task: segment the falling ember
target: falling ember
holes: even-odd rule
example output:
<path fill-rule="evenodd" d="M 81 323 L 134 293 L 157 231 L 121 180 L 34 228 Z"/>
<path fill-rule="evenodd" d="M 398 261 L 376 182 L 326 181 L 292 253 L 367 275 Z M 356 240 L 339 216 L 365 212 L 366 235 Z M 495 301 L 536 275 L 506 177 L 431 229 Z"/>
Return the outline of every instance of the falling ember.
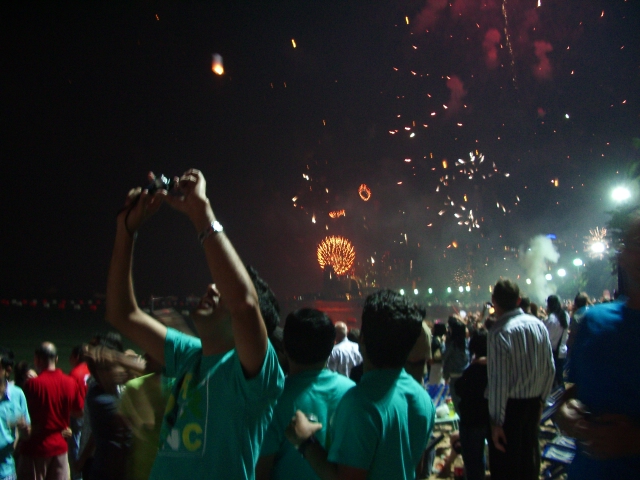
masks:
<path fill-rule="evenodd" d="M 448 165 L 446 160 L 443 160 L 442 163 L 443 168 L 446 169 L 447 169 L 447 167 Z"/>
<path fill-rule="evenodd" d="M 342 216 L 346 216 L 346 213 L 344 209 L 340 210 L 338 210 L 329 212 L 329 217 L 334 219 Z"/>
<path fill-rule="evenodd" d="M 212 71 L 217 75 L 221 75 L 224 73 L 223 62 L 222 56 L 219 54 L 213 54 L 212 57 Z"/>
<path fill-rule="evenodd" d="M 405 16 L 405 20 L 407 25 L 409 24 L 409 17 L 407 16 Z"/>
<path fill-rule="evenodd" d="M 326 266 L 331 266 L 337 275 L 342 275 L 348 272 L 353 266 L 355 258 L 355 251 L 353 246 L 349 240 L 343 237 L 337 236 L 329 236 L 324 239 L 317 248 L 317 258 L 320 266 L 323 270 Z"/>
<path fill-rule="evenodd" d="M 312 223 L 316 224 L 314 223 L 316 223 L 316 218 L 314 213 L 312 216 Z"/>
<path fill-rule="evenodd" d="M 358 191 L 360 198 L 365 202 L 369 200 L 371 196 L 371 191 L 369 188 L 366 184 L 361 184 Z"/>
<path fill-rule="evenodd" d="M 294 49 L 297 47 L 295 40 L 296 39 L 291 39 L 292 45 Z"/>
<path fill-rule="evenodd" d="M 452 245 L 454 248 L 458 248 L 458 244 L 455 240 L 454 242 L 453 240 Z"/>

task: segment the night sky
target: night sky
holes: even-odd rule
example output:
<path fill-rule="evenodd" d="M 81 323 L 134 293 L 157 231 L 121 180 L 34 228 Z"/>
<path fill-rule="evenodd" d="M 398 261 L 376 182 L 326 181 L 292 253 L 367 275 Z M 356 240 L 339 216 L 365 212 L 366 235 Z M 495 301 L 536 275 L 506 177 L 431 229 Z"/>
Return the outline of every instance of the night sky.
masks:
<path fill-rule="evenodd" d="M 348 237 L 356 251 L 355 275 L 371 274 L 370 258 L 395 274 L 377 273 L 377 285 L 394 287 L 449 282 L 456 271 L 475 271 L 472 283 L 485 282 L 475 264 L 486 262 L 490 279 L 495 281 L 502 250 L 523 247 L 534 235 L 554 233 L 561 242 L 561 255 L 582 254 L 584 237 L 607 222 L 611 188 L 623 182 L 629 166 L 639 158 L 632 139 L 639 136 L 640 92 L 640 1 L 541 0 L 508 0 L 506 22 L 499 0 L 395 1 L 150 2 L 14 2 L 0 17 L 2 41 L 2 159 L 4 178 L 0 199 L 4 214 L 0 248 L 1 270 L 0 295 L 87 296 L 104 292 L 117 214 L 128 188 L 143 184 L 148 170 L 174 176 L 193 166 L 204 171 L 213 208 L 245 262 L 255 265 L 280 298 L 321 289 L 323 275 L 316 259 L 316 247 L 327 234 Z M 135 280 L 139 296 L 201 293 L 210 277 L 194 229 L 186 219 L 167 206 L 141 230 L 136 247 Z M 212 54 L 223 56 L 225 73 L 218 77 L 211 70 Z M 371 199 L 364 203 L 357 191 L 364 182 L 371 190 Z M 470 163 L 469 151 L 485 160 L 477 168 Z M 345 209 L 345 216 L 331 220 L 328 212 Z"/>

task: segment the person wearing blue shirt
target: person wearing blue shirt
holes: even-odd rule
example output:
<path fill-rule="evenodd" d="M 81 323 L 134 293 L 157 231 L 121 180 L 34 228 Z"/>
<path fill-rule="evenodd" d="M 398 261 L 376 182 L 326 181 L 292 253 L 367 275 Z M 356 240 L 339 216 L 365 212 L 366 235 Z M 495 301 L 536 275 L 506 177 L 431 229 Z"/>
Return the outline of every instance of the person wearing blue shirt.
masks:
<path fill-rule="evenodd" d="M 622 249 L 619 259 L 619 275 L 627 275 L 628 282 L 627 298 L 611 303 L 594 306 L 586 310 L 571 346 L 569 380 L 574 385 L 566 391 L 556 417 L 557 422 L 563 431 L 577 440 L 578 451 L 569 469 L 569 479 L 584 480 L 611 478 L 634 478 L 640 471 L 640 385 L 635 379 L 640 369 L 640 357 L 638 353 L 638 339 L 640 335 L 640 216 L 637 209 L 624 233 Z"/>
<path fill-rule="evenodd" d="M 14 447 L 16 440 L 16 431 L 18 429 L 20 437 L 25 437 L 29 435 L 30 425 L 30 419 L 25 396 L 19 387 L 9 384 L 8 379 L 7 365 L 10 360 L 3 355 L 0 359 L 0 480 L 17 480 L 15 462 L 13 457 Z"/>
<path fill-rule="evenodd" d="M 298 409 L 286 432 L 287 438 L 301 453 L 321 479 L 413 479 L 432 431 L 435 419 L 435 410 L 429 395 L 403 368 L 410 352 L 421 331 L 422 310 L 399 293 L 389 290 L 383 290 L 368 296 L 363 309 L 360 345 L 364 362 L 364 374 L 359 384 L 345 394 L 329 427 L 333 442 L 327 452 L 314 435 L 323 425 L 311 421 Z"/>
<path fill-rule="evenodd" d="M 279 321 L 277 301 L 266 283 L 251 269 L 246 269 L 215 216 L 206 193 L 206 181 L 200 170 L 190 169 L 174 181 L 174 190 L 169 196 L 165 185 L 150 172 L 150 187 L 131 190 L 122 211 L 117 218 L 116 238 L 107 283 L 107 320 L 163 366 L 167 376 L 176 380 L 167 405 L 161 433 L 159 449 L 150 478 L 176 480 L 208 477 L 222 479 L 253 479 L 262 441 L 271 419 L 274 406 L 284 387 L 284 376 L 268 337 Z M 188 216 L 199 234 L 198 238 L 203 247 L 210 273 L 216 283 L 211 284 L 192 316 L 199 338 L 194 338 L 167 327 L 144 312 L 136 303 L 131 274 L 132 253 L 137 231 L 143 222 L 156 212 L 164 201 Z"/>

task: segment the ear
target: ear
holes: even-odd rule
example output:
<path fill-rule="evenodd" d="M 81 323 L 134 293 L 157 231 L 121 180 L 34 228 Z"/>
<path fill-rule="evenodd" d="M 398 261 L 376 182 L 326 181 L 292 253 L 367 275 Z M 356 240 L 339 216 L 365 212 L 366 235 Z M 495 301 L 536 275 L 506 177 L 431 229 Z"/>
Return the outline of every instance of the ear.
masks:
<path fill-rule="evenodd" d="M 518 298 L 516 304 L 518 306 L 520 306 L 521 300 L 521 298 Z"/>

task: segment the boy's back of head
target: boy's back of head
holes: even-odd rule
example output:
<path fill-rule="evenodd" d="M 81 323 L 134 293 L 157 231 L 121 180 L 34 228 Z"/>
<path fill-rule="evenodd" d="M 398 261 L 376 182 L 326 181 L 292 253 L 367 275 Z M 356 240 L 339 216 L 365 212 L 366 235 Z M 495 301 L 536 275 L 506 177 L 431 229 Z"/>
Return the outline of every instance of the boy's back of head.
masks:
<path fill-rule="evenodd" d="M 325 313 L 315 309 L 303 308 L 289 314 L 286 319 L 283 335 L 285 351 L 290 360 L 302 365 L 310 365 L 320 362 L 326 362 L 332 351 L 336 335 L 336 330 L 331 320 Z"/>
<path fill-rule="evenodd" d="M 382 290 L 368 296 L 363 307 L 361 333 L 367 357 L 376 368 L 402 368 L 421 331 L 422 326 L 423 310 L 417 305 L 409 302 L 403 295 L 391 290 Z"/>

